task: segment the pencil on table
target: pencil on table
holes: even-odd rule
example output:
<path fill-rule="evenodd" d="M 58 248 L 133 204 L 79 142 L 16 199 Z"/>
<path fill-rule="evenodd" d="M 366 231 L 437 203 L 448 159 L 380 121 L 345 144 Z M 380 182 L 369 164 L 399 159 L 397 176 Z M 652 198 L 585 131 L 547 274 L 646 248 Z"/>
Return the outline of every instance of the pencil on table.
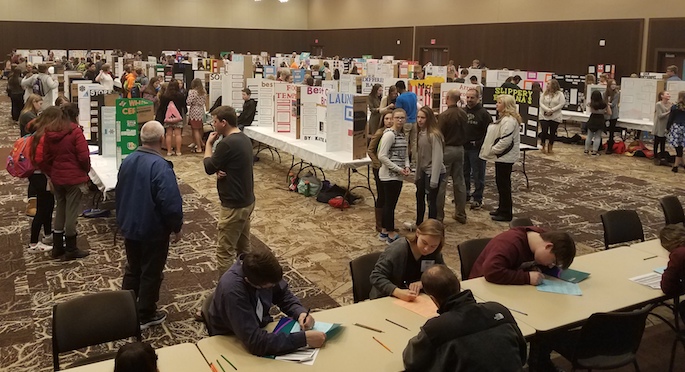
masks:
<path fill-rule="evenodd" d="M 358 323 L 354 323 L 354 325 L 359 327 L 374 331 L 376 332 L 383 333 L 383 331 L 375 328 Z"/>
<path fill-rule="evenodd" d="M 374 337 L 372 337 L 372 338 L 387 350 L 392 353 L 393 353 L 387 346 L 380 341 Z"/>
<path fill-rule="evenodd" d="M 217 364 L 218 364 L 222 371 L 223 372 L 225 372 L 225 370 L 217 358 Z"/>
<path fill-rule="evenodd" d="M 221 355 L 222 358 L 228 363 L 230 364 L 228 365 L 232 365 L 230 366 L 234 368 L 233 369 L 237 371 L 237 369 L 225 356 Z"/>

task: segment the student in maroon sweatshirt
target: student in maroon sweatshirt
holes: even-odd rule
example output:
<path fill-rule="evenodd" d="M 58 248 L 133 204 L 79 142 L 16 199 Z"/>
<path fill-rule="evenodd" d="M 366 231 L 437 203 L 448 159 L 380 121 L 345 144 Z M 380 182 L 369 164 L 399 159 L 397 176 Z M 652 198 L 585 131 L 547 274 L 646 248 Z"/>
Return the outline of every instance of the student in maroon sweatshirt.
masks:
<path fill-rule="evenodd" d="M 557 267 L 564 269 L 569 267 L 575 257 L 576 249 L 574 241 L 568 233 L 556 231 L 547 231 L 538 227 L 528 226 L 526 227 L 515 227 L 496 236 L 489 242 L 472 267 L 470 278 L 484 276 L 487 281 L 498 284 L 525 285 L 525 284 L 538 285 L 542 283 L 543 275 L 539 270 L 546 267 L 550 268 Z"/>
<path fill-rule="evenodd" d="M 659 236 L 662 247 L 670 252 L 668 265 L 662 276 L 661 283 L 661 288 L 664 293 L 669 296 L 677 296 L 685 293 L 685 227 L 681 224 L 672 224 L 664 227 L 660 232 Z M 685 319 L 685 304 L 681 303 L 679 309 L 682 319 Z"/>

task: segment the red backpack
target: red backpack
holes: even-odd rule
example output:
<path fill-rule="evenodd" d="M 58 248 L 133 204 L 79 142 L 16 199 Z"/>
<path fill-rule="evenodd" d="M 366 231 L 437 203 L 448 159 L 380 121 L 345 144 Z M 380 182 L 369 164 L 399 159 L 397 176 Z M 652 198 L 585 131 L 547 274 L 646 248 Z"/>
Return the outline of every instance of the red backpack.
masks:
<path fill-rule="evenodd" d="M 28 177 L 34 173 L 35 168 L 31 160 L 30 155 L 32 144 L 34 138 L 33 133 L 20 138 L 15 142 L 12 150 L 7 159 L 6 168 L 9 174 L 15 177 L 24 178 Z"/>

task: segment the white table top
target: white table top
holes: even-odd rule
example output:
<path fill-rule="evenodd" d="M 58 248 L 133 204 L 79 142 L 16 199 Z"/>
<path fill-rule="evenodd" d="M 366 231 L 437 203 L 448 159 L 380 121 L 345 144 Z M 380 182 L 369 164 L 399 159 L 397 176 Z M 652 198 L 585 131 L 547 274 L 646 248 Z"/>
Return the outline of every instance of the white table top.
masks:
<path fill-rule="evenodd" d="M 276 133 L 271 128 L 263 127 L 250 126 L 243 129 L 244 133 L 249 137 L 254 140 L 287 152 L 316 166 L 326 170 L 335 170 L 343 168 L 357 168 L 371 164 L 371 160 L 367 155 L 364 159 L 352 160 L 350 152 L 343 151 L 331 152 L 326 151 L 325 144 L 320 142 L 299 140 L 288 136 Z"/>
<path fill-rule="evenodd" d="M 542 292 L 529 285 L 500 285 L 489 283 L 482 277 L 461 282 L 463 288 L 472 290 L 477 297 L 486 301 L 496 301 L 512 310 L 522 312 L 528 315 L 512 311 L 514 317 L 539 331 L 546 331 L 578 324 L 594 313 L 615 311 L 645 303 L 654 302 L 665 298 L 663 292 L 632 282 L 628 278 L 652 272 L 656 268 L 665 266 L 668 260 L 663 257 L 644 260 L 650 254 L 628 247 L 622 247 L 576 257 L 572 265 L 573 269 L 591 273 L 590 277 L 579 284 L 583 296 L 574 296 Z"/>
<path fill-rule="evenodd" d="M 583 122 L 588 120 L 590 115 L 584 112 L 572 111 L 566 110 L 562 110 L 562 116 L 563 120 L 574 121 L 579 121 Z"/>
<path fill-rule="evenodd" d="M 320 351 L 313 367 L 294 363 L 262 358 L 250 354 L 235 336 L 214 336 L 198 341 L 198 347 L 208 360 L 213 361 L 219 358 L 223 363 L 222 355 L 229 359 L 239 371 L 279 370 L 283 372 L 320 370 L 333 371 L 403 371 L 402 353 L 409 339 L 417 335 L 421 326 L 426 322 L 427 318 L 394 304 L 395 298 L 387 297 L 323 311 L 312 314 L 316 320 L 334 323 L 342 323 L 344 328 L 336 335 L 330 339 Z M 524 336 L 530 336 L 536 332 L 530 327 L 522 323 L 520 327 Z M 356 322 L 384 331 L 379 333 L 352 325 Z M 390 353 L 371 338 L 375 337 L 393 351 Z M 407 327 L 408 331 L 385 320 L 386 318 Z M 275 323 L 271 323 L 266 329 L 273 329 Z"/>
<path fill-rule="evenodd" d="M 106 157 L 99 155 L 90 155 L 91 169 L 89 172 L 89 177 L 102 193 L 104 198 L 106 198 L 106 192 L 115 190 L 117 184 L 118 172 L 116 165 L 116 157 Z"/>
<path fill-rule="evenodd" d="M 159 372 L 186 372 L 191 371 L 196 372 L 207 371 L 211 371 L 210 368 L 196 345 L 189 343 L 175 345 L 161 348 L 155 350 L 158 357 L 158 366 Z M 78 367 L 64 370 L 66 372 L 112 372 L 114 369 L 114 359 L 104 361 L 100 362 Z"/>
<path fill-rule="evenodd" d="M 662 247 L 659 239 L 655 239 L 630 245 L 630 248 L 634 249 L 654 255 L 668 259 L 669 255 L 668 251 Z"/>

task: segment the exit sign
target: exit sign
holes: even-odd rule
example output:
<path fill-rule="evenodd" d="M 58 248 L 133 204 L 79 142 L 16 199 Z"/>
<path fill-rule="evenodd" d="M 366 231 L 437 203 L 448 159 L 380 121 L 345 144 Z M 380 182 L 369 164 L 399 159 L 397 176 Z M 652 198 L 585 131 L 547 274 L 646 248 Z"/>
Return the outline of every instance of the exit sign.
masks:
<path fill-rule="evenodd" d="M 435 45 L 436 43 L 436 39 L 431 39 L 430 42 L 431 45 Z"/>

